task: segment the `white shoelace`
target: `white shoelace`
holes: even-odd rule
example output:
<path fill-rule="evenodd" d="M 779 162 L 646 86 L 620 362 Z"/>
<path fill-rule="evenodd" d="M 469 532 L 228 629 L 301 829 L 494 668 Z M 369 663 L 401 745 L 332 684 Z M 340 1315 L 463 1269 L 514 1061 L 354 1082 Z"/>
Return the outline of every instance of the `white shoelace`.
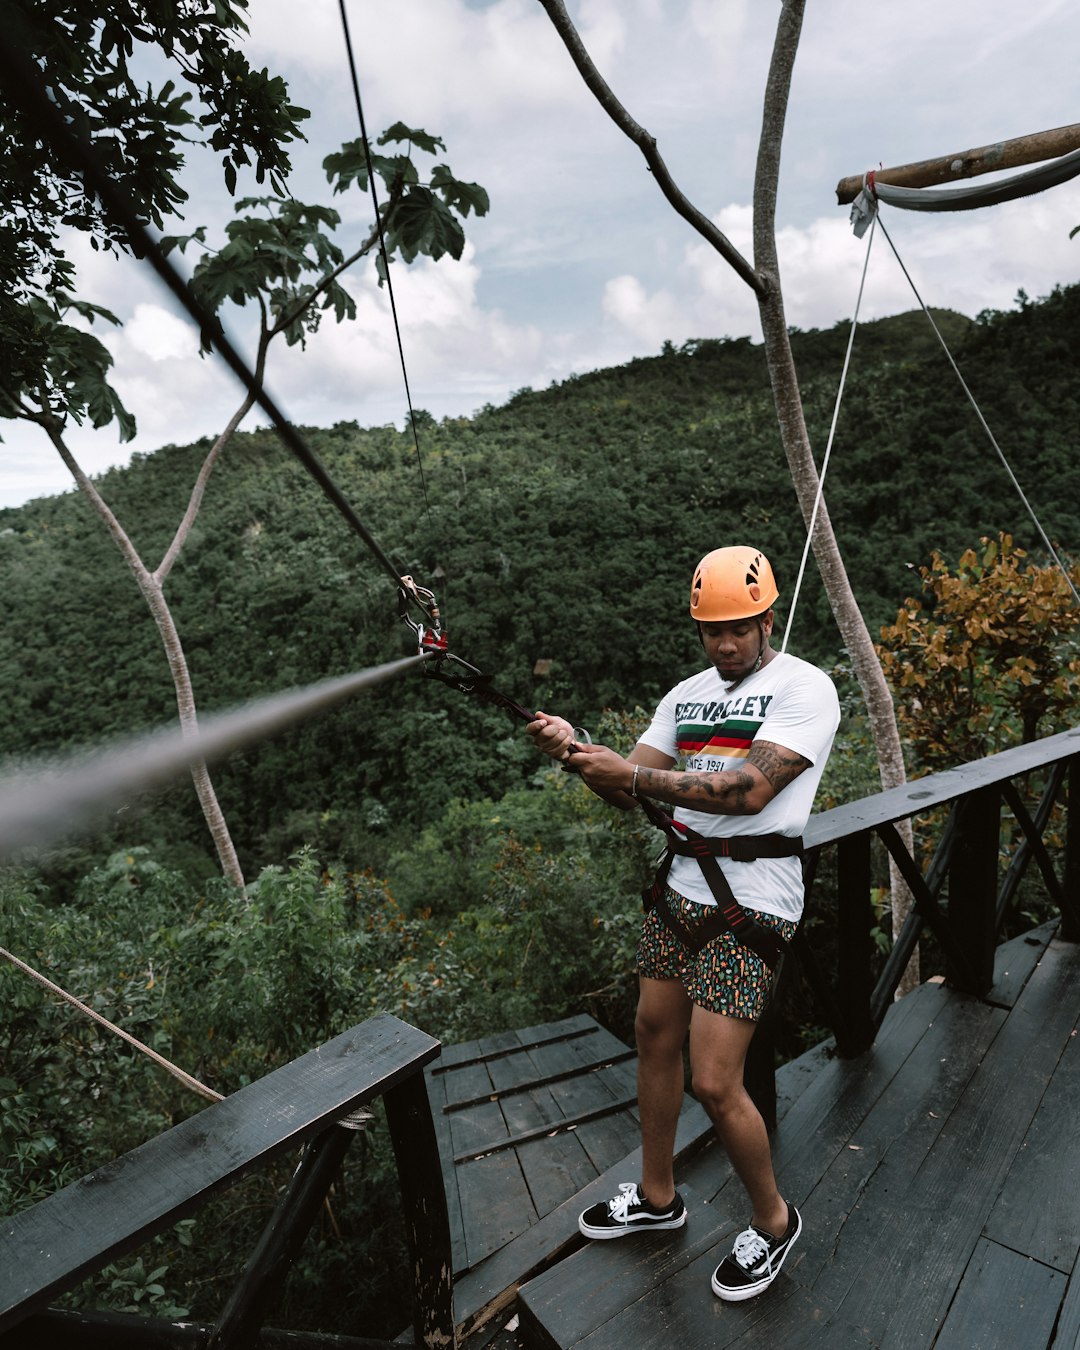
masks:
<path fill-rule="evenodd" d="M 739 1266 L 750 1272 L 762 1259 L 766 1257 L 766 1269 L 771 1273 L 771 1252 L 768 1244 L 755 1229 L 750 1228 L 737 1235 L 734 1244 L 733 1255 Z"/>
<path fill-rule="evenodd" d="M 622 1222 L 626 1221 L 630 1207 L 639 1204 L 639 1199 L 637 1183 L 619 1183 L 620 1195 L 612 1199 L 609 1203 L 609 1211 L 612 1218 Z"/>

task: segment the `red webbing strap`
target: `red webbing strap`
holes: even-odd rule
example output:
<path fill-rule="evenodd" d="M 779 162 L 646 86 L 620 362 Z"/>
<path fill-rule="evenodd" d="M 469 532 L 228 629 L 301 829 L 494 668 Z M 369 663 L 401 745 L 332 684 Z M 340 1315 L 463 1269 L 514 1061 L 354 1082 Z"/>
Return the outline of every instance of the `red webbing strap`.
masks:
<path fill-rule="evenodd" d="M 645 798 L 638 798 L 649 820 L 670 838 L 677 828 L 690 844 L 717 906 L 692 935 L 666 903 L 661 906 L 657 917 L 696 954 L 712 939 L 730 930 L 741 944 L 753 950 L 773 970 L 787 946 L 776 934 L 757 923 L 737 901 L 726 877 L 716 860 L 716 841 L 680 823 Z M 670 846 L 665 851 L 651 885 L 643 893 L 643 903 L 647 913 L 663 898 L 673 855 Z"/>

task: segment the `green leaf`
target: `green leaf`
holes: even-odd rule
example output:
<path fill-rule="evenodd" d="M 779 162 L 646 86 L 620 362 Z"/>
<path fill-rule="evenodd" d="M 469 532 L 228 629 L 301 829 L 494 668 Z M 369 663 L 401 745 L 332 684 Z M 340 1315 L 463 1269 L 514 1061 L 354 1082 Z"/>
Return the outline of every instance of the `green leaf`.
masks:
<path fill-rule="evenodd" d="M 383 145 L 394 142 L 409 142 L 430 154 L 445 150 L 445 144 L 441 137 L 431 135 L 422 129 L 409 128 L 401 122 L 396 122 L 379 137 L 377 143 Z"/>
<path fill-rule="evenodd" d="M 395 246 L 405 261 L 410 262 L 421 252 L 435 260 L 447 253 L 456 258 L 460 258 L 464 245 L 464 233 L 456 218 L 442 200 L 427 188 L 414 188 L 388 212 L 387 223 L 388 247 Z"/>
<path fill-rule="evenodd" d="M 357 139 L 343 145 L 341 151 L 326 156 L 322 162 L 329 182 L 333 184 L 335 194 L 345 191 L 354 184 L 365 192 L 368 187 L 368 170 L 362 139 Z"/>
<path fill-rule="evenodd" d="M 490 205 L 488 193 L 479 184 L 462 182 L 454 177 L 447 165 L 437 165 L 431 175 L 430 186 L 440 192 L 446 204 L 463 216 L 467 216 L 472 209 L 479 216 L 487 215 Z"/>

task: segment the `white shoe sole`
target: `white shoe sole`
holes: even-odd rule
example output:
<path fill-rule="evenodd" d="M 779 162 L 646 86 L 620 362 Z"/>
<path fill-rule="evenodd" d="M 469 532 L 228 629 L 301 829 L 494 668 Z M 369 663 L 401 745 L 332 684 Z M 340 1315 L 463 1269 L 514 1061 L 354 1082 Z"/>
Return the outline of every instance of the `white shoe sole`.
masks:
<path fill-rule="evenodd" d="M 796 1208 L 797 1224 L 795 1232 L 789 1241 L 778 1263 L 767 1278 L 748 1286 L 731 1287 L 720 1284 L 717 1279 L 718 1266 L 711 1279 L 711 1287 L 714 1294 L 721 1299 L 728 1302 L 738 1302 L 750 1299 L 765 1291 L 778 1276 L 787 1257 L 802 1231 L 802 1223 L 801 1216 Z"/>
<path fill-rule="evenodd" d="M 605 1240 L 619 1238 L 637 1233 L 641 1233 L 676 1229 L 683 1226 L 688 1218 L 686 1210 L 677 1218 L 663 1221 L 631 1223 L 616 1227 L 597 1227 L 585 1223 L 583 1216 L 579 1216 L 578 1226 L 581 1233 L 592 1240 Z"/>

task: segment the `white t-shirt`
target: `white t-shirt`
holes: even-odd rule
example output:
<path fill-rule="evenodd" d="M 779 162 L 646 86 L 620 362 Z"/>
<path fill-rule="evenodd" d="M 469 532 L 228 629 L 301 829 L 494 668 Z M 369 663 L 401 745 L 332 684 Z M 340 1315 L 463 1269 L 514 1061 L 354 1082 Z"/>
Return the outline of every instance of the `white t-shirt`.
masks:
<path fill-rule="evenodd" d="M 715 772 L 740 769 L 755 738 L 776 744 L 805 757 L 811 765 L 776 795 L 759 814 L 750 815 L 710 814 L 677 806 L 675 819 L 708 836 L 745 836 L 777 833 L 795 838 L 803 833 L 839 721 L 839 701 L 831 679 L 819 669 L 787 653 L 778 653 L 765 666 L 739 683 L 730 695 L 714 667 L 679 683 L 661 702 L 641 741 L 680 762 L 686 772 Z M 802 866 L 799 857 L 738 862 L 727 858 L 717 858 L 738 901 L 747 907 L 797 921 L 803 910 Z M 667 884 L 686 898 L 705 905 L 716 904 L 695 858 L 674 856 Z"/>

